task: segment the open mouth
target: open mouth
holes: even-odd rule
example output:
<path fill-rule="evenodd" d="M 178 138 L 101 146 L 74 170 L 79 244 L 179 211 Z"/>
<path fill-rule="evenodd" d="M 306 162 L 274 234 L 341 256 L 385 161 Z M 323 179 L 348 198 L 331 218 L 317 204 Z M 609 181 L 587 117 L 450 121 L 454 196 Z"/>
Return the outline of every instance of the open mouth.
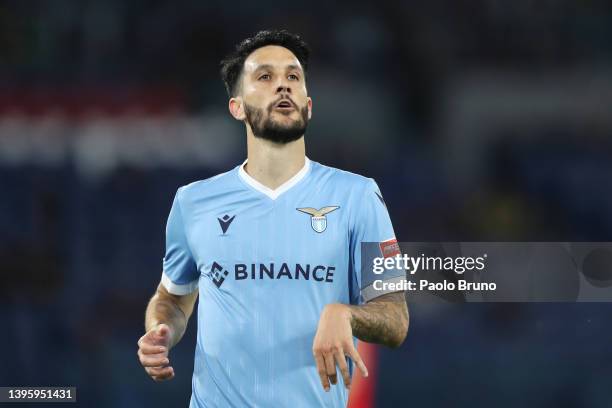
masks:
<path fill-rule="evenodd" d="M 275 109 L 282 110 L 293 110 L 294 108 L 293 104 L 288 100 L 281 100 L 275 105 Z"/>

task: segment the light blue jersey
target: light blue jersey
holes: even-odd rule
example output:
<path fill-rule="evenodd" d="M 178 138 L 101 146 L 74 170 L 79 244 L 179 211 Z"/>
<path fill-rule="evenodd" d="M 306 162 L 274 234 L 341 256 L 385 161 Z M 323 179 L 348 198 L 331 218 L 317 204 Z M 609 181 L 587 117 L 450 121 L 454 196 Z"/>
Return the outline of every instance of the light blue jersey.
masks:
<path fill-rule="evenodd" d="M 375 182 L 371 179 L 322 165 L 307 159 L 304 168 L 275 191 L 267 188 L 248 175 L 241 165 L 226 173 L 182 187 L 177 192 L 169 216 L 166 233 L 166 252 L 163 265 L 162 283 L 171 294 L 183 295 L 199 289 L 198 332 L 192 388 L 191 407 L 346 407 L 348 395 L 339 375 L 339 384 L 326 393 L 320 382 L 312 352 L 312 346 L 321 312 L 330 303 L 360 304 L 386 292 L 372 290 L 373 279 L 396 280 L 401 278 L 396 271 L 373 277 L 370 270 L 361 270 L 361 242 L 395 242 L 394 232 L 383 200 Z"/>

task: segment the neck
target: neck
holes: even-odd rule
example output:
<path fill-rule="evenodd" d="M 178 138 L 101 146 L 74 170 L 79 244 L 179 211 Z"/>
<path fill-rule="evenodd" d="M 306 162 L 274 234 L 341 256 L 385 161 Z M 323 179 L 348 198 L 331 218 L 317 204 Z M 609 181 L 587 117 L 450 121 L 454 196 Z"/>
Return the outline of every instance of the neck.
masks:
<path fill-rule="evenodd" d="M 264 139 L 256 138 L 252 133 L 251 129 L 247 125 L 247 156 L 248 160 L 244 170 L 257 181 L 267 187 L 273 190 L 277 188 L 287 181 L 301 170 L 305 164 L 305 146 L 303 136 L 298 140 L 282 145 L 276 144 Z"/>

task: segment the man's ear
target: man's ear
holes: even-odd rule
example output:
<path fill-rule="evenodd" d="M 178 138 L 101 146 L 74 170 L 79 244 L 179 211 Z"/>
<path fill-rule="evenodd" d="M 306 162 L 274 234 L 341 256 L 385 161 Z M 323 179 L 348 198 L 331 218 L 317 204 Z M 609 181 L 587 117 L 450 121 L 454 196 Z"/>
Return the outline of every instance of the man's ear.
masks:
<path fill-rule="evenodd" d="M 308 113 L 308 119 L 310 120 L 312 116 L 312 100 L 309 96 L 307 99 Z"/>
<path fill-rule="evenodd" d="M 246 117 L 244 110 L 244 105 L 243 101 L 241 97 L 232 97 L 229 101 L 228 107 L 231 114 L 236 120 L 243 121 Z"/>

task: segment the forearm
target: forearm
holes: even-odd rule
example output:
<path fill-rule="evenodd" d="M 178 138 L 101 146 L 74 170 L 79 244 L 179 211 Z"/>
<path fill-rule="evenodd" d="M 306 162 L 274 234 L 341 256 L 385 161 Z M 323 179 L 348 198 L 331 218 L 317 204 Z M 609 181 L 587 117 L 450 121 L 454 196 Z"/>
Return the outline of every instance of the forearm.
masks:
<path fill-rule="evenodd" d="M 186 329 L 187 323 L 187 317 L 179 305 L 173 300 L 172 295 L 167 295 L 163 294 L 158 291 L 150 300 L 146 310 L 145 319 L 145 328 L 147 332 L 156 326 L 163 323 L 169 326 L 171 333 L 170 348 L 177 344 L 182 337 Z"/>
<path fill-rule="evenodd" d="M 363 341 L 368 342 L 382 344 L 393 348 L 398 347 L 402 344 L 407 334 L 409 323 L 409 315 L 403 292 L 396 292 L 381 296 L 363 305 L 357 306 L 349 305 L 351 326 L 354 336 Z"/>

